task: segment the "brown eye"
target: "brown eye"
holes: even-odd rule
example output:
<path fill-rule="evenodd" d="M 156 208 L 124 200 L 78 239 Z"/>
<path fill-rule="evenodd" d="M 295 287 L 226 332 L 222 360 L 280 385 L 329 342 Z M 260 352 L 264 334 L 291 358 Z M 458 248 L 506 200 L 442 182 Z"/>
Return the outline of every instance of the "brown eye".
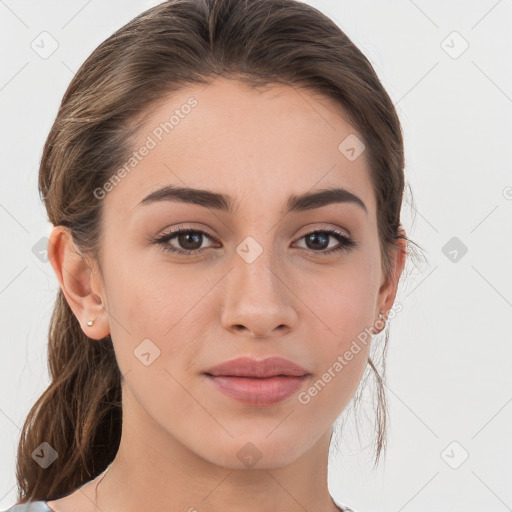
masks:
<path fill-rule="evenodd" d="M 201 247 L 205 237 L 211 240 L 215 239 L 204 231 L 187 228 L 179 228 L 163 235 L 152 242 L 161 245 L 164 250 L 173 253 L 187 255 L 194 255 L 202 252 L 208 248 Z M 179 247 L 170 246 L 169 241 L 175 241 Z"/>
<path fill-rule="evenodd" d="M 174 236 L 181 248 L 188 250 L 195 250 L 199 249 L 202 244 L 202 239 L 203 235 L 199 233 L 195 232 L 188 232 L 184 233 L 180 233 Z"/>
<path fill-rule="evenodd" d="M 306 240 L 306 248 L 322 254 L 329 254 L 341 250 L 349 251 L 356 247 L 357 243 L 347 236 L 340 232 L 334 229 L 325 229 L 323 230 L 316 230 L 308 233 L 300 238 Z M 332 238 L 337 239 L 339 246 L 329 249 L 328 249 L 330 240 Z"/>

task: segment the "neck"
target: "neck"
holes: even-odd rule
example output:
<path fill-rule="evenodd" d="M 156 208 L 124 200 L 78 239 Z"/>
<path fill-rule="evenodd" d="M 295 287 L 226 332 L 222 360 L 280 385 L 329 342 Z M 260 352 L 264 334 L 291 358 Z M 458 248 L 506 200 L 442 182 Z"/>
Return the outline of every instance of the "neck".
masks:
<path fill-rule="evenodd" d="M 151 509 L 156 510 L 226 512 L 241 510 L 248 512 L 335 512 L 340 510 L 331 499 L 327 484 L 327 469 L 330 432 L 326 433 L 311 449 L 292 463 L 283 467 L 254 469 L 234 469 L 221 467 L 197 456 L 168 434 L 162 440 L 155 434 L 143 438 L 124 423 L 120 447 L 112 464 L 89 485 L 82 488 L 94 506 L 106 512 L 123 511 L 127 512 Z"/>

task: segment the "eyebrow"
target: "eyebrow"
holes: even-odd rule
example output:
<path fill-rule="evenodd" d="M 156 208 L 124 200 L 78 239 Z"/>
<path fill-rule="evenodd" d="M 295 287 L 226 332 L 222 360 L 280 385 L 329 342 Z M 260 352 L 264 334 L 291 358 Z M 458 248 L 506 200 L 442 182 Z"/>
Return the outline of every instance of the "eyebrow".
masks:
<path fill-rule="evenodd" d="M 149 193 L 137 206 L 150 204 L 163 201 L 177 201 L 185 203 L 194 204 L 204 207 L 232 213 L 234 209 L 234 201 L 231 196 L 206 190 L 184 187 L 180 187 L 173 185 L 168 185 Z M 361 208 L 367 214 L 367 208 L 363 201 L 357 196 L 343 188 L 329 188 L 313 192 L 308 192 L 298 195 L 293 195 L 289 197 L 281 213 L 285 214 L 289 212 L 300 212 L 322 207 L 334 203 L 349 203 L 354 204 Z"/>

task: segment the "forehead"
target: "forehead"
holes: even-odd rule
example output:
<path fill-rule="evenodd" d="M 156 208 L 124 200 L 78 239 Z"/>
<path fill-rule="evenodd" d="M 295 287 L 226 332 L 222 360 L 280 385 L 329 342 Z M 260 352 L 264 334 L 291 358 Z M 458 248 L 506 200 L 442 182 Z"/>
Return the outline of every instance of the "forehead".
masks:
<path fill-rule="evenodd" d="M 106 197 L 106 202 L 116 203 L 116 211 L 123 209 L 127 216 L 147 194 L 166 185 L 200 188 L 228 194 L 249 207 L 275 202 L 279 209 L 290 195 L 333 186 L 343 187 L 359 196 L 365 202 L 369 215 L 373 214 L 375 203 L 365 150 L 355 159 L 347 157 L 346 145 L 363 138 L 348 121 L 341 107 L 330 100 L 306 90 L 281 84 L 273 84 L 263 89 L 256 89 L 235 80 L 217 79 L 208 85 L 194 84 L 163 98 L 147 117 L 138 131 L 132 148 L 134 156 L 127 162 L 125 176 Z"/>

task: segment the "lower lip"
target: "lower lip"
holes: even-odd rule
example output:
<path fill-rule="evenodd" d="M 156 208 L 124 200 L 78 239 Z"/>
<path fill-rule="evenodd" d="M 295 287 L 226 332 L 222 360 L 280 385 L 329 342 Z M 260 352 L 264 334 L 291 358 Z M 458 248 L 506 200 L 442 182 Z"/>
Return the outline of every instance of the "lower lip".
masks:
<path fill-rule="evenodd" d="M 225 376 L 218 376 L 206 375 L 207 379 L 214 384 L 219 391 L 241 402 L 255 406 L 263 406 L 275 404 L 291 396 L 300 389 L 307 376 L 278 376 L 266 378 L 256 378 Z"/>

